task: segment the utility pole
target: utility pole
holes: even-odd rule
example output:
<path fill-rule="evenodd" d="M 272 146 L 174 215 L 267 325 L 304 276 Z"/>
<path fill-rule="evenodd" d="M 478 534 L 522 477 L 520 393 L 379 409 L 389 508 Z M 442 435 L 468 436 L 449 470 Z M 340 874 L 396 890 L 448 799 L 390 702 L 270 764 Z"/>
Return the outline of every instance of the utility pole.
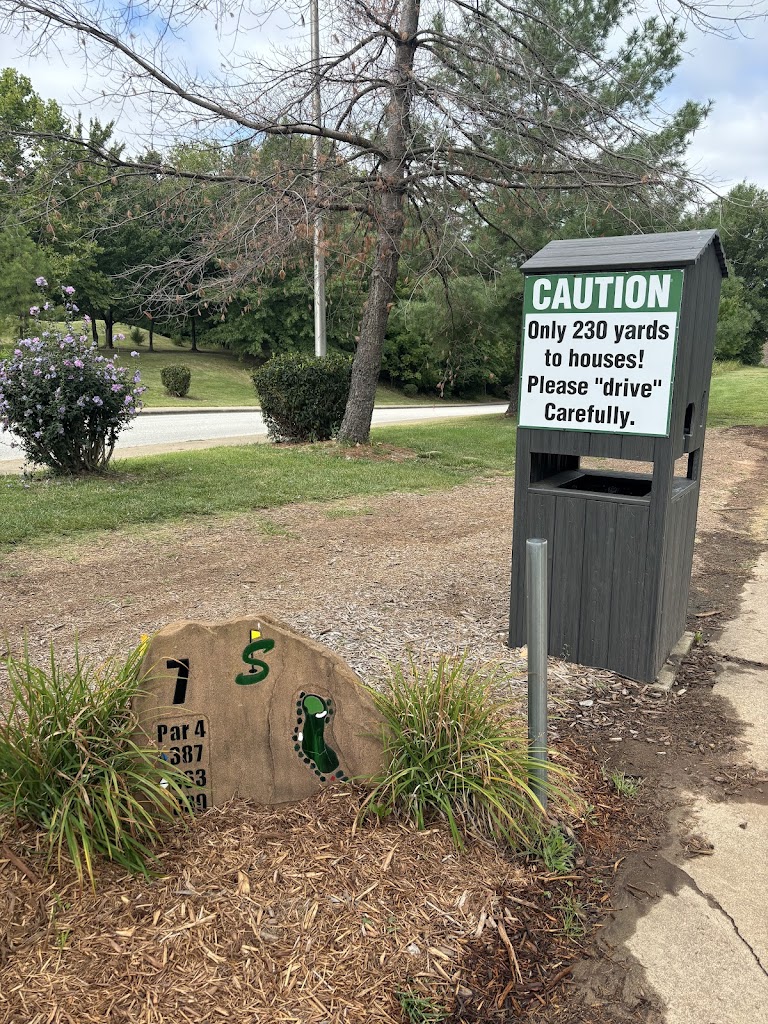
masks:
<path fill-rule="evenodd" d="M 319 208 L 315 211 L 313 244 L 314 258 L 314 322 L 315 356 L 320 357 L 326 356 L 326 310 L 325 287 L 325 263 L 323 245 L 324 235 L 322 214 Z M 322 113 L 320 83 L 320 53 L 318 0 L 310 0 L 311 52 L 313 80 L 313 108 L 314 122 L 320 129 L 322 122 Z M 315 196 L 319 196 L 320 182 L 321 137 L 317 134 L 313 139 L 313 184 Z"/>

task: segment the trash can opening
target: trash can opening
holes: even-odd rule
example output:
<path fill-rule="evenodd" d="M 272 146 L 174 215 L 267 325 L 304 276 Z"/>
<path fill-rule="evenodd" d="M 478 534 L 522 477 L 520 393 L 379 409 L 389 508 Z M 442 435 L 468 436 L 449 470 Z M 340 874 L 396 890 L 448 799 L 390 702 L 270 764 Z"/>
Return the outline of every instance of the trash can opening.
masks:
<path fill-rule="evenodd" d="M 560 483 L 559 488 L 601 494 L 610 494 L 637 497 L 644 497 L 650 494 L 652 483 L 651 479 L 604 474 L 596 474 L 586 472 L 572 479 Z"/>

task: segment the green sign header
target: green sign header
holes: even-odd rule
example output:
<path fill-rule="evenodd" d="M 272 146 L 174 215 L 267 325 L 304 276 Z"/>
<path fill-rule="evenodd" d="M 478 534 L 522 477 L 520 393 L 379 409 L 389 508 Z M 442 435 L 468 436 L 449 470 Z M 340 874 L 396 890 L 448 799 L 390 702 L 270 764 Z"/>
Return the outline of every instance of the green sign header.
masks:
<path fill-rule="evenodd" d="M 528 276 L 525 281 L 524 315 L 532 315 L 571 313 L 609 313 L 680 312 L 683 280 L 683 270 L 658 270 L 615 273 L 601 272 L 580 274 Z"/>

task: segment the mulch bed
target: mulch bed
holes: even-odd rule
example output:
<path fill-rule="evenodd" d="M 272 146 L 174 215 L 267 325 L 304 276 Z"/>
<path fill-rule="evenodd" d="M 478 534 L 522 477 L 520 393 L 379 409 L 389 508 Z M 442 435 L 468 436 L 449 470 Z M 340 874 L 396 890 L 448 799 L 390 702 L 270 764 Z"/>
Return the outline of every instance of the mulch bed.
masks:
<path fill-rule="evenodd" d="M 580 907 L 579 927 L 589 932 L 609 908 L 610 885 L 628 838 L 642 832 L 631 803 L 612 792 L 593 762 L 567 744 L 589 812 L 565 825 L 576 843 L 577 861 L 569 875 L 553 875 L 538 861 L 509 855 L 480 841 L 458 854 L 443 827 L 416 833 L 395 822 L 354 827 L 361 795 L 349 788 L 329 789 L 316 801 L 267 809 L 237 801 L 194 820 L 186 831 L 169 833 L 159 878 L 137 879 L 110 865 L 99 865 L 97 891 L 82 890 L 66 866 L 56 875 L 45 868 L 40 837 L 25 829 L 5 838 L 7 858 L 0 852 L 0 1018 L 3 1024 L 89 1024 L 102 1021 L 195 1022 L 219 1021 L 364 1022 L 403 1022 L 398 993 L 409 992 L 431 999 L 455 1021 L 515 1021 L 524 1011 L 558 1006 L 581 944 L 563 926 L 568 907 Z"/>

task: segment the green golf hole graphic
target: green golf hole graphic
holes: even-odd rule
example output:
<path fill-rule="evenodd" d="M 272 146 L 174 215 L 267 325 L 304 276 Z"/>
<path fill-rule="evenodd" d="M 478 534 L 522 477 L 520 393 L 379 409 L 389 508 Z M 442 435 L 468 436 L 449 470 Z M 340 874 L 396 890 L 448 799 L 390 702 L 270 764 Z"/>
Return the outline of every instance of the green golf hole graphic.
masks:
<path fill-rule="evenodd" d="M 326 700 L 314 694 L 301 693 L 296 703 L 297 715 L 297 724 L 293 734 L 294 748 L 299 758 L 312 769 L 322 782 L 344 780 L 348 777 L 339 767 L 339 759 L 335 751 L 326 743 L 325 736 L 326 725 L 334 712 L 331 699 Z"/>
<path fill-rule="evenodd" d="M 239 685 L 250 685 L 263 681 L 268 675 L 270 670 L 267 663 L 255 657 L 256 653 L 260 651 L 267 653 L 271 651 L 275 645 L 274 639 L 262 638 L 260 630 L 250 630 L 251 641 L 245 648 L 242 654 L 242 661 L 251 666 L 248 672 L 236 675 L 235 682 Z"/>

